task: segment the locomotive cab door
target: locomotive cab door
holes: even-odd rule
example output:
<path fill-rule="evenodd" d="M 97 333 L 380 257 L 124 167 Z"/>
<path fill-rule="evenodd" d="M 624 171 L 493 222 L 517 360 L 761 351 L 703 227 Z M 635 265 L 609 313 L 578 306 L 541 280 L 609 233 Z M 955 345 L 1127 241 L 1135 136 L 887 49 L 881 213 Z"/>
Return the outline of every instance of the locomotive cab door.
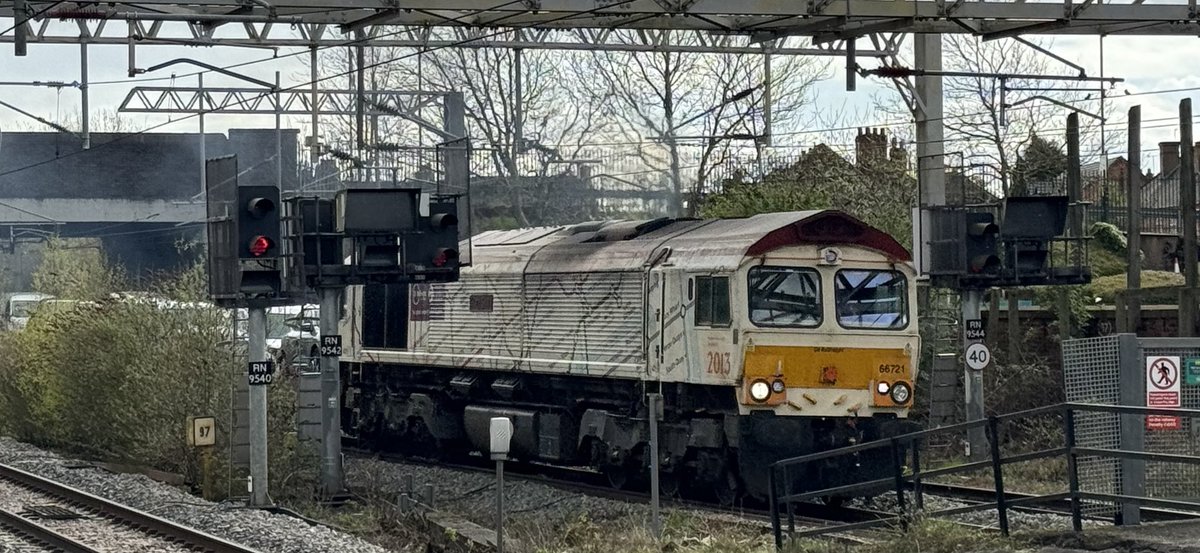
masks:
<path fill-rule="evenodd" d="M 689 351 L 696 357 L 689 364 L 689 381 L 698 383 L 727 385 L 735 381 L 740 374 L 740 357 L 737 353 L 737 333 L 733 315 L 734 280 L 731 274 L 692 273 L 686 276 L 686 302 L 688 308 L 687 326 L 693 335 L 695 347 Z"/>
<path fill-rule="evenodd" d="M 650 380 L 656 380 L 661 378 L 661 369 L 663 365 L 664 345 L 663 335 L 665 312 L 665 275 L 663 269 L 655 267 L 648 270 L 646 275 L 645 286 L 646 307 L 645 314 L 645 354 L 647 371 L 646 378 Z"/>

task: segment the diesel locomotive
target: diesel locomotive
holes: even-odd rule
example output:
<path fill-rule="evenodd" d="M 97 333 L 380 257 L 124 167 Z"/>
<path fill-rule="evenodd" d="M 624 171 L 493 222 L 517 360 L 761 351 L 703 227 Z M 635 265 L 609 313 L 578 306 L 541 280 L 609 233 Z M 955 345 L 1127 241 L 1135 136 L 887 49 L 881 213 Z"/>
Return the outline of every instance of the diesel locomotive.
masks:
<path fill-rule="evenodd" d="M 919 345 L 914 271 L 909 252 L 889 235 L 837 210 L 761 214 L 740 219 L 613 221 L 481 233 L 470 241 L 472 262 L 454 283 L 364 285 L 348 288 L 342 320 L 344 433 L 360 446 L 436 457 L 487 451 L 489 418 L 503 415 L 514 421 L 513 456 L 526 461 L 596 469 L 618 487 L 644 482 L 650 462 L 648 393 L 662 394 L 659 459 L 665 491 L 702 490 L 727 503 L 742 494 L 766 496 L 766 468 L 772 461 L 911 431 L 906 417 L 913 403 Z M 799 479 L 825 487 L 875 472 L 889 459 L 852 458 L 815 467 Z"/>

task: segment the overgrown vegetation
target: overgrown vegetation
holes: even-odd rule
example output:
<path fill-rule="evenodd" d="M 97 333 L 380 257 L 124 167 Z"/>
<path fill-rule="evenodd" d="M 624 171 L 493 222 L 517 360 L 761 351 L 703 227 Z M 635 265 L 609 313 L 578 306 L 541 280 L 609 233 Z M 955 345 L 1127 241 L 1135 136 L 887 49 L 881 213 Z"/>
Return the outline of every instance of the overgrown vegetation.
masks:
<path fill-rule="evenodd" d="M 987 551 L 996 553 L 1019 550 L 1021 541 L 1001 537 L 997 534 L 986 533 L 964 526 L 941 520 L 919 518 L 909 524 L 908 532 L 902 534 L 897 532 L 893 538 L 860 546 L 828 541 L 805 541 L 794 543 L 785 550 L 793 553 L 842 553 L 846 552 L 865 553 L 962 553 L 974 551 Z"/>
<path fill-rule="evenodd" d="M 902 166 L 888 160 L 854 166 L 828 147 L 818 145 L 808 152 L 792 165 L 768 173 L 760 180 L 749 180 L 739 175 L 725 181 L 718 192 L 704 197 L 699 205 L 702 217 L 743 217 L 761 213 L 798 210 L 837 209 L 845 211 L 869 224 L 885 231 L 907 246 L 911 243 L 911 207 L 915 205 L 916 181 Z"/>
<path fill-rule="evenodd" d="M 129 463 L 184 475 L 196 485 L 207 479 L 214 496 L 220 497 L 232 486 L 244 490 L 244 483 L 230 484 L 229 439 L 232 429 L 233 382 L 244 377 L 244 348 L 236 335 L 230 311 L 194 301 L 205 296 L 204 272 L 199 266 L 174 275 L 160 275 L 150 290 L 136 294 L 121 294 L 126 284 L 122 272 L 106 265 L 98 248 L 56 240 L 47 246 L 43 262 L 32 278 L 37 291 L 55 295 L 59 300 L 39 307 L 25 330 L 0 336 L 0 421 L 0 432 L 31 443 L 66 450 L 102 460 Z M 284 374 L 270 387 L 272 476 L 274 483 L 312 478 L 300 468 L 316 465 L 304 460 L 293 433 L 294 383 Z M 217 441 L 206 469 L 200 451 L 186 444 L 185 424 L 192 416 L 214 416 L 217 421 Z"/>

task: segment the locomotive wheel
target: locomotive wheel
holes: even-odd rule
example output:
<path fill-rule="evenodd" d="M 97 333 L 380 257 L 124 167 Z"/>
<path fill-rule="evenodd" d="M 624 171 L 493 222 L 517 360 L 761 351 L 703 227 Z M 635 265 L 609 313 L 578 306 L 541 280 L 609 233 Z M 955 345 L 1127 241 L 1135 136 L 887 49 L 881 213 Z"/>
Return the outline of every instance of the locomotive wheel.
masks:
<path fill-rule="evenodd" d="M 740 485 L 737 476 L 730 471 L 725 470 L 723 476 L 713 483 L 713 492 L 718 504 L 724 507 L 728 507 L 733 506 L 741 495 Z"/>
<path fill-rule="evenodd" d="M 668 472 L 660 472 L 659 479 L 659 486 L 660 494 L 664 497 L 673 498 L 679 496 L 680 486 L 680 476 L 673 471 Z"/>
<path fill-rule="evenodd" d="M 605 465 L 601 470 L 611 487 L 615 489 L 624 489 L 628 486 L 629 480 L 628 475 L 624 467 L 615 465 Z"/>

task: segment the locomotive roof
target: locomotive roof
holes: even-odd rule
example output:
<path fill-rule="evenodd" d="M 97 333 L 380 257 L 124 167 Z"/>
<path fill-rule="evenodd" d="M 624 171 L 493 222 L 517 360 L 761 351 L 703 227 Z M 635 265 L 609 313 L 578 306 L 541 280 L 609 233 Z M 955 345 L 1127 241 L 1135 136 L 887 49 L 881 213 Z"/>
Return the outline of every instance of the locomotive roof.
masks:
<path fill-rule="evenodd" d="M 746 257 L 762 255 L 781 247 L 803 244 L 858 246 L 876 251 L 896 262 L 911 261 L 910 253 L 892 237 L 841 211 L 820 210 L 760 214 L 745 218 L 700 220 L 663 218 L 639 221 L 602 221 L 566 226 L 483 232 L 472 239 L 472 263 L 476 271 L 542 273 L 621 271 L 639 270 L 663 259 L 677 267 L 708 270 L 732 270 L 740 266 Z"/>

